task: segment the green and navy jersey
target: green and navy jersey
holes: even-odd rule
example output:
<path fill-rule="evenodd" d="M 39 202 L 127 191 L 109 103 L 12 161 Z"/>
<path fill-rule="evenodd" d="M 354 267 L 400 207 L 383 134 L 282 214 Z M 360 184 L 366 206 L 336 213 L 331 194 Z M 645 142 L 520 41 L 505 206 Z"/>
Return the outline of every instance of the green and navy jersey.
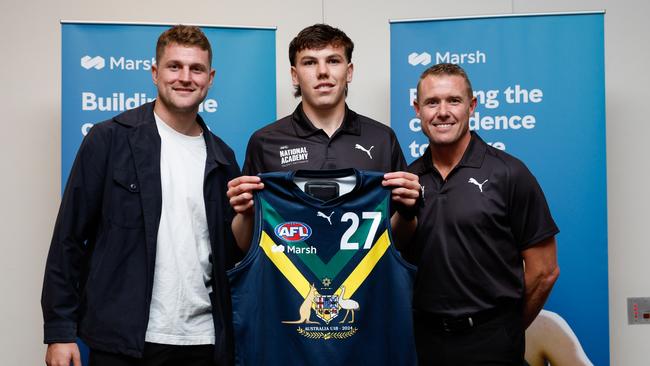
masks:
<path fill-rule="evenodd" d="M 333 171 L 304 171 L 267 173 L 259 175 L 266 188 L 255 193 L 255 234 L 249 254 L 228 274 L 231 286 L 237 365 L 416 365 L 416 356 L 413 336 L 411 302 L 415 268 L 403 260 L 392 244 L 390 229 L 390 190 L 382 187 L 383 173 L 345 169 Z M 322 182 L 351 177 L 354 187 L 351 191 L 324 202 L 307 194 L 296 185 L 295 180 Z"/>

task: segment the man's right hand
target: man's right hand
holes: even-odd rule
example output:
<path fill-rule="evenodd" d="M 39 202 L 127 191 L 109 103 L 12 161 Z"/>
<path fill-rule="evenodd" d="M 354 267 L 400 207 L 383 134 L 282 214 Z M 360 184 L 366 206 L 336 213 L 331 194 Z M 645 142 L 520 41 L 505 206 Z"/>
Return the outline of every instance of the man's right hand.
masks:
<path fill-rule="evenodd" d="M 76 343 L 54 343 L 48 345 L 46 355 L 45 361 L 48 366 L 70 366 L 70 362 L 72 361 L 73 366 L 82 366 L 80 352 L 78 347 Z"/>
<path fill-rule="evenodd" d="M 263 189 L 264 185 L 258 176 L 241 176 L 228 182 L 228 187 L 227 194 L 230 204 L 237 214 L 233 219 L 231 227 L 238 245 L 243 252 L 247 252 L 250 246 L 253 235 L 254 222 L 253 218 L 254 208 L 253 191 Z"/>
<path fill-rule="evenodd" d="M 252 215 L 253 211 L 253 191 L 263 189 L 264 186 L 261 180 L 258 176 L 241 176 L 228 182 L 227 196 L 231 205 L 237 214 Z"/>

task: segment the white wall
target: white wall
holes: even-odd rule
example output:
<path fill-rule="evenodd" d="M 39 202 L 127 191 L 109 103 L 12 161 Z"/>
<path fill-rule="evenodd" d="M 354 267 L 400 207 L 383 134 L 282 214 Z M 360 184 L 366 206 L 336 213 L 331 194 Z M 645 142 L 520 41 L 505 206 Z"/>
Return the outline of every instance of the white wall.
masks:
<path fill-rule="evenodd" d="M 37 365 L 43 363 L 42 326 L 39 302 L 44 262 L 59 201 L 60 183 L 60 20 L 134 21 L 245 25 L 277 25 L 277 45 L 278 115 L 288 114 L 295 106 L 288 70 L 287 43 L 303 27 L 323 20 L 344 30 L 355 42 L 355 77 L 350 89 L 349 104 L 355 109 L 386 123 L 389 119 L 389 19 L 420 18 L 490 14 L 594 10 L 606 10 L 607 163 L 608 175 L 611 365 L 646 365 L 650 326 L 629 326 L 626 321 L 625 298 L 635 296 L 650 296 L 650 268 L 643 263 L 650 257 L 650 246 L 645 243 L 650 191 L 644 187 L 650 176 L 645 159 L 650 156 L 645 138 L 650 132 L 650 125 L 643 114 L 649 94 L 646 89 L 650 82 L 650 43 L 646 40 L 650 29 L 646 21 L 650 6 L 647 1 L 525 0 L 460 0 L 456 1 L 424 0 L 383 1 L 359 0 L 212 1 L 200 0 L 185 3 L 115 0 L 111 1 L 65 0 L 60 1 L 28 0 L 20 2 L 3 1 L 0 22 L 4 36 L 0 38 L 0 99 L 3 113 L 0 156 L 3 177 L 0 181 L 0 325 L 0 363 L 7 365 Z"/>

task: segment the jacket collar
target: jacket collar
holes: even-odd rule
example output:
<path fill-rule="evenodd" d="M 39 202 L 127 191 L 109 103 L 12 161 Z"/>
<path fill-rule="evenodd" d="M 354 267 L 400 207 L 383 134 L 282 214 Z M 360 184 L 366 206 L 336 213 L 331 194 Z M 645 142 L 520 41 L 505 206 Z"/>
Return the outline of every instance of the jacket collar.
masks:
<path fill-rule="evenodd" d="M 120 124 L 130 127 L 137 128 L 146 126 L 150 128 L 155 125 L 154 109 L 155 101 L 144 104 L 140 108 L 135 108 L 124 112 L 114 117 L 114 121 Z M 209 166 L 211 161 L 223 165 L 230 165 L 230 164 L 223 151 L 215 142 L 213 138 L 211 138 L 211 133 L 201 116 L 197 114 L 196 120 L 202 129 L 207 151 L 208 161 Z"/>
<path fill-rule="evenodd" d="M 321 131 L 321 129 L 316 128 L 306 115 L 302 107 L 302 101 L 296 108 L 291 116 L 291 118 L 297 136 L 302 137 L 307 137 Z M 346 103 L 345 108 L 345 113 L 342 125 L 337 132 L 339 132 L 356 135 L 360 135 L 361 133 L 359 118 L 357 113 L 349 109 Z"/>

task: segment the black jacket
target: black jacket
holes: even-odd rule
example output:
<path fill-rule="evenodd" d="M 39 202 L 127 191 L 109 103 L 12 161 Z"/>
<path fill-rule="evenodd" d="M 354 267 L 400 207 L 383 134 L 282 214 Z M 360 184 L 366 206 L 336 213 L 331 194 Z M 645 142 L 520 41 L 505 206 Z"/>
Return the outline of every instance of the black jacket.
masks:
<path fill-rule="evenodd" d="M 45 271 L 42 297 L 45 343 L 74 342 L 78 336 L 93 349 L 140 357 L 144 347 L 152 290 L 158 228 L 161 214 L 160 143 L 153 112 L 154 103 L 149 103 L 94 126 L 82 142 L 66 185 L 54 231 Z M 222 140 L 210 133 L 201 118 L 196 118 L 203 129 L 207 150 L 204 184 L 204 194 L 213 265 L 211 297 L 215 327 L 215 356 L 219 364 L 232 364 L 233 346 L 230 300 L 226 269 L 231 268 L 239 256 L 230 225 L 233 213 L 226 196 L 227 182 L 240 174 L 233 152 Z"/>

